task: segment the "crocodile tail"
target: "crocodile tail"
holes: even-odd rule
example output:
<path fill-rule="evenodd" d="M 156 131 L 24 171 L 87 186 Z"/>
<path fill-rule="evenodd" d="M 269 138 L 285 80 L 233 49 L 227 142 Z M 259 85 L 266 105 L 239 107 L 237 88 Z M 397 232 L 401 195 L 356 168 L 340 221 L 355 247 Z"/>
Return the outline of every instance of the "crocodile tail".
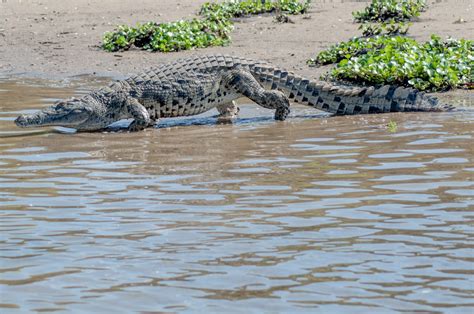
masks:
<path fill-rule="evenodd" d="M 386 85 L 375 87 L 347 87 L 324 82 L 325 83 L 309 82 L 304 86 L 298 86 L 297 89 L 300 90 L 303 97 L 295 95 L 295 101 L 308 104 L 321 110 L 340 115 L 362 114 L 371 113 L 404 112 L 409 111 L 448 111 L 455 108 L 452 106 L 440 103 L 436 97 L 426 95 L 426 94 L 415 89 L 392 85 Z M 300 84 L 305 84 L 307 80 L 302 80 Z"/>
<path fill-rule="evenodd" d="M 251 69 L 253 74 L 259 79 L 261 83 L 271 89 L 279 89 L 295 102 L 311 106 L 323 111 L 339 115 L 344 115 L 412 111 L 449 111 L 454 109 L 453 106 L 440 103 L 436 97 L 426 95 L 426 94 L 415 89 L 392 85 L 385 85 L 377 87 L 372 86 L 368 87 L 359 87 L 338 85 L 333 83 L 307 79 L 284 70 L 263 66 Z"/>

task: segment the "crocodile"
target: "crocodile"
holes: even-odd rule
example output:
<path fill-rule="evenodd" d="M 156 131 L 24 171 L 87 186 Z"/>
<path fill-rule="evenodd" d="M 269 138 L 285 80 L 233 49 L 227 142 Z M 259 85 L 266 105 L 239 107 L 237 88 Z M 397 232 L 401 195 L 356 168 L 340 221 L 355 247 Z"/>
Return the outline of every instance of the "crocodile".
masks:
<path fill-rule="evenodd" d="M 246 97 L 262 107 L 275 110 L 274 116 L 275 120 L 285 120 L 290 112 L 290 101 L 306 105 L 337 115 L 344 115 L 409 111 L 444 111 L 453 110 L 452 106 L 439 103 L 437 99 L 414 89 L 391 85 L 358 87 L 308 79 L 265 62 L 241 57 L 222 55 L 210 55 L 206 56 L 194 56 L 158 65 L 140 74 L 121 80 L 113 82 L 107 86 L 91 92 L 83 97 L 64 100 L 33 114 L 19 116 L 14 122 L 20 127 L 61 126 L 73 128 L 79 131 L 90 131 L 103 130 L 116 121 L 127 119 L 133 119 L 127 130 L 137 131 L 153 125 L 161 118 L 196 115 L 216 108 L 223 119 L 237 115 L 238 109 L 234 101 L 239 98 Z"/>

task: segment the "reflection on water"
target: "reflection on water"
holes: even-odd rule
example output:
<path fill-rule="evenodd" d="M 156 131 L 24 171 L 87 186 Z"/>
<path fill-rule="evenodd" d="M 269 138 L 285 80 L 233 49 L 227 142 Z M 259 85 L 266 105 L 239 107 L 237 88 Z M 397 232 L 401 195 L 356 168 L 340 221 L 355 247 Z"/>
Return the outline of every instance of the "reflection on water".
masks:
<path fill-rule="evenodd" d="M 83 93 L 97 83 L 78 80 L 50 87 L 53 82 L 0 82 L 0 184 L 1 229 L 0 276 L 0 311 L 147 312 L 246 312 L 250 309 L 271 312 L 432 312 L 467 313 L 473 310 L 473 248 L 474 170 L 473 153 L 474 113 L 416 113 L 328 118 L 316 116 L 314 111 L 295 107 L 289 121 L 280 123 L 271 120 L 272 113 L 249 105 L 243 105 L 243 116 L 233 124 L 216 124 L 212 116 L 164 121 L 157 128 L 135 133 L 92 133 L 62 134 L 49 131 L 27 136 L 4 137 L 22 132 L 11 123 L 15 116 L 49 104 L 55 99 Z M 399 125 L 395 133 L 388 132 L 386 125 L 391 119 Z"/>

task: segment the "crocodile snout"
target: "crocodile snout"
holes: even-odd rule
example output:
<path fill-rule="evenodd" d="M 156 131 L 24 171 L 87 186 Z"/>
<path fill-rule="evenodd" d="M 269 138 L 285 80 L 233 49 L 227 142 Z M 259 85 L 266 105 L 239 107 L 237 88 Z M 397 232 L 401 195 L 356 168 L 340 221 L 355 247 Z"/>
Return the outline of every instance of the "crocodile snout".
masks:
<path fill-rule="evenodd" d="M 22 127 L 26 127 L 28 123 L 28 119 L 26 115 L 21 115 L 14 120 L 16 121 L 14 121 L 17 126 Z"/>

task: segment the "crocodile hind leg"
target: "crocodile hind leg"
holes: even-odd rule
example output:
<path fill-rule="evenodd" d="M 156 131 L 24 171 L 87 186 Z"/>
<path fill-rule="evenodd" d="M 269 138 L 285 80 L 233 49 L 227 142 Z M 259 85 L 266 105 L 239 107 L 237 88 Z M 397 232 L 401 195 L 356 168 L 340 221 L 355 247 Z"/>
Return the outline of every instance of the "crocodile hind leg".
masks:
<path fill-rule="evenodd" d="M 228 119 L 236 117 L 240 109 L 237 105 L 235 101 L 233 101 L 226 103 L 217 105 L 216 108 L 218 110 L 219 114 L 218 118 L 221 119 Z"/>
<path fill-rule="evenodd" d="M 234 69 L 225 75 L 222 80 L 223 85 L 228 89 L 232 90 L 248 98 L 264 108 L 271 109 L 276 109 L 274 117 L 277 120 L 285 120 L 290 111 L 289 106 L 290 106 L 288 98 L 281 92 L 277 90 L 265 90 L 252 75 L 252 74 L 242 69 Z"/>

